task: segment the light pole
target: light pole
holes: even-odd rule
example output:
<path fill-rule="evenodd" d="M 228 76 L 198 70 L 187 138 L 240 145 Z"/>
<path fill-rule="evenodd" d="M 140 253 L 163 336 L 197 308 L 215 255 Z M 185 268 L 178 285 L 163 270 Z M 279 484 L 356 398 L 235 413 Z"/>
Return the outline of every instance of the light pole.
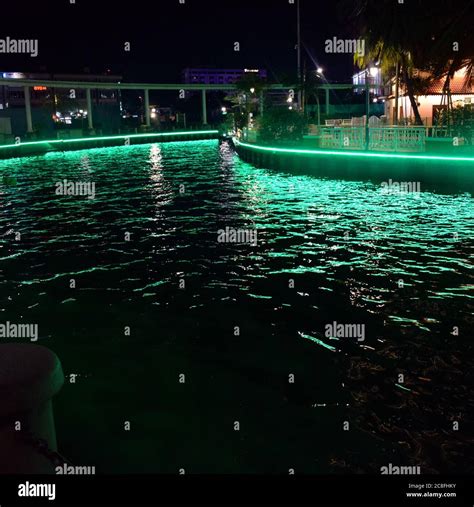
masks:
<path fill-rule="evenodd" d="M 250 105 L 248 109 L 251 109 L 248 112 L 248 122 L 247 124 L 249 129 L 252 125 L 253 112 L 251 111 L 253 108 L 252 109 L 252 104 L 254 100 L 253 95 L 254 97 L 255 92 L 255 88 L 251 86 L 250 90 L 251 96 Z"/>
<path fill-rule="evenodd" d="M 369 148 L 369 124 L 370 102 L 370 90 L 369 86 L 370 72 L 368 68 L 367 67 L 366 74 L 365 84 L 366 98 L 366 111 L 365 134 L 365 147 L 367 151 Z"/>
<path fill-rule="evenodd" d="M 318 121 L 318 130 L 319 132 L 320 122 L 321 124 L 320 115 L 320 110 L 319 91 L 319 83 L 316 90 L 317 109 Z M 321 79 L 322 79 L 323 75 L 323 69 L 320 67 L 318 67 L 316 71 L 316 76 Z"/>
<path fill-rule="evenodd" d="M 320 125 L 321 121 L 320 116 L 320 108 L 319 95 L 319 91 L 318 89 L 316 93 L 317 107 L 317 112 L 318 130 L 319 130 Z"/>
<path fill-rule="evenodd" d="M 301 34 L 300 11 L 300 0 L 297 0 L 297 76 L 299 88 L 298 95 L 298 106 L 301 110 L 302 93 L 301 88 L 301 48 Z"/>
<path fill-rule="evenodd" d="M 395 89 L 395 113 L 393 119 L 393 121 L 394 125 L 398 125 L 398 118 L 399 110 L 398 112 L 399 107 L 398 102 L 399 104 L 399 88 L 400 66 L 399 61 L 397 58 L 396 69 L 396 75 L 395 80 L 396 78 Z"/>

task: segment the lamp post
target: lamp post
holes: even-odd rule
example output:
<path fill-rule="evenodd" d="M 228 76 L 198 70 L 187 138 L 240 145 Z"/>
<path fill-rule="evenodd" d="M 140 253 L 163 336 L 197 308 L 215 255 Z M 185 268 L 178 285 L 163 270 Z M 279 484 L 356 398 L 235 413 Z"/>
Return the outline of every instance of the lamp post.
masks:
<path fill-rule="evenodd" d="M 301 34 L 300 11 L 300 0 L 297 0 L 297 76 L 299 89 L 298 94 L 298 106 L 301 110 L 302 93 L 301 88 L 302 83 L 301 74 Z"/>
<path fill-rule="evenodd" d="M 370 87 L 369 89 L 370 72 L 368 68 L 366 71 L 365 87 L 366 95 L 366 111 L 365 134 L 365 149 L 368 150 L 369 148 L 369 124 L 370 102 Z"/>
<path fill-rule="evenodd" d="M 395 112 L 393 120 L 394 124 L 394 125 L 398 125 L 398 121 L 399 119 L 398 117 L 399 113 L 398 108 L 399 110 L 399 90 L 400 66 L 398 58 L 397 61 L 396 65 L 395 90 Z"/>
<path fill-rule="evenodd" d="M 318 127 L 318 132 L 321 123 L 320 114 L 320 110 L 319 91 L 319 83 L 316 92 L 317 109 Z M 316 76 L 321 79 L 322 79 L 323 75 L 323 69 L 319 66 L 316 71 Z"/>
<path fill-rule="evenodd" d="M 319 89 L 316 94 L 317 106 L 317 112 L 318 130 L 319 130 L 320 125 L 321 121 L 320 116 L 320 108 L 319 93 Z"/>

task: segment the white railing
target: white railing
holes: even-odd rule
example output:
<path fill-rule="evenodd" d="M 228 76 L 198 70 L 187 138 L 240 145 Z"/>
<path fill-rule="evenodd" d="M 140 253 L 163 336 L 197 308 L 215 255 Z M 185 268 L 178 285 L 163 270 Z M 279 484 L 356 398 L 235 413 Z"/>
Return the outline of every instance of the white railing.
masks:
<path fill-rule="evenodd" d="M 425 150 L 426 131 L 424 127 L 371 127 L 369 130 L 369 149 L 376 151 L 397 151 L 420 152 Z"/>
<path fill-rule="evenodd" d="M 425 150 L 425 145 L 426 135 L 424 127 L 375 127 L 372 126 L 368 128 L 369 133 L 369 138 L 368 149 L 375 151 L 396 151 L 417 152 Z M 335 127 L 323 127 L 321 130 L 321 147 L 325 148 L 359 150 L 366 149 L 366 127 L 333 126 Z"/>
<path fill-rule="evenodd" d="M 365 128 L 357 127 L 347 127 L 325 127 L 321 128 L 321 147 L 337 149 L 365 149 Z"/>

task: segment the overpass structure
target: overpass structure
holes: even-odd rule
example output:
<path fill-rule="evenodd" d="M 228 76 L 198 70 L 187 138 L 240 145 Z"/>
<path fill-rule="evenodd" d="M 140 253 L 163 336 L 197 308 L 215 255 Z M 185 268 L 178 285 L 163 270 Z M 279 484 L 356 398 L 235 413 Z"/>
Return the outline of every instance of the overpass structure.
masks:
<path fill-rule="evenodd" d="M 43 86 L 53 88 L 63 88 L 73 90 L 82 89 L 86 90 L 88 128 L 93 130 L 94 126 L 92 108 L 91 90 L 96 89 L 131 90 L 139 90 L 144 92 L 145 120 L 147 126 L 151 125 L 149 101 L 149 90 L 201 91 L 202 115 L 202 124 L 207 126 L 207 108 L 206 91 L 231 91 L 239 89 L 236 84 L 200 84 L 126 83 L 119 82 L 115 83 L 106 82 L 62 81 L 51 80 L 6 78 L 1 77 L 0 86 L 23 87 L 24 91 L 26 116 L 27 132 L 33 133 L 30 93 L 30 88 L 36 86 Z M 327 111 L 329 104 L 329 90 L 343 89 L 366 88 L 368 85 L 340 84 L 334 84 L 328 83 L 319 85 L 318 89 L 325 90 L 326 105 Z M 296 85 L 292 86 L 279 84 L 272 84 L 265 87 L 265 90 L 286 90 L 295 89 Z"/>

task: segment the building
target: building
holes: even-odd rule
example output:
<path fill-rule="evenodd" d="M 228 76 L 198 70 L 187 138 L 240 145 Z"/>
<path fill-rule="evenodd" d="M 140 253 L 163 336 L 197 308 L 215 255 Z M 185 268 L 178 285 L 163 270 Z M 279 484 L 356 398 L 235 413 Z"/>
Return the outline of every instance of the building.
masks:
<path fill-rule="evenodd" d="M 186 68 L 183 72 L 183 82 L 187 84 L 211 84 L 215 85 L 222 84 L 226 85 L 230 84 L 234 84 L 247 74 L 255 74 L 261 79 L 267 79 L 267 71 L 263 69 L 216 69 L 194 68 Z"/>
<path fill-rule="evenodd" d="M 354 85 L 365 85 L 368 77 L 368 83 L 370 86 L 370 93 L 374 95 L 379 96 L 383 95 L 383 80 L 381 71 L 380 67 L 375 66 L 371 66 L 370 68 L 364 69 L 357 73 L 353 75 L 352 81 Z M 354 89 L 354 93 L 364 93 L 365 91 L 363 87 L 358 87 Z"/>
<path fill-rule="evenodd" d="M 426 126 L 432 126 L 436 123 L 436 119 L 440 110 L 447 109 L 447 105 L 446 94 L 442 95 L 445 82 L 445 78 L 440 80 L 432 80 L 427 86 L 427 88 L 423 95 L 419 94 L 416 98 L 420 115 L 423 121 Z M 467 79 L 467 68 L 464 68 L 454 74 L 450 84 L 451 99 L 453 107 L 470 105 L 474 104 L 474 76 L 472 75 Z M 400 124 L 414 117 L 413 110 L 407 93 L 403 86 L 400 84 L 398 103 L 399 112 L 398 116 Z M 396 97 L 395 96 L 395 80 L 393 79 L 391 83 L 390 95 L 387 98 L 385 104 L 385 113 L 392 123 L 394 122 Z M 418 77 L 424 78 L 429 80 L 429 74 L 425 72 L 417 72 Z"/>

